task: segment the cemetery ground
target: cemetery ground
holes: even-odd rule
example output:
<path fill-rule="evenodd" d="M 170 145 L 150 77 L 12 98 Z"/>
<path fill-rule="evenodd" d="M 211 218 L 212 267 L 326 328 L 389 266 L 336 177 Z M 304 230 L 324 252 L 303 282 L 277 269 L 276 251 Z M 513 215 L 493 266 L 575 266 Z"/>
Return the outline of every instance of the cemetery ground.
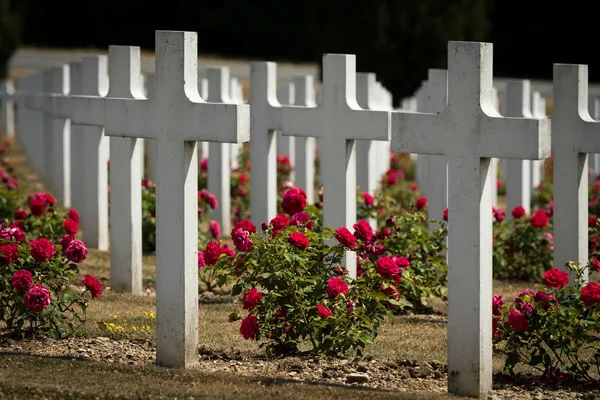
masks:
<path fill-rule="evenodd" d="M 447 342 L 446 304 L 440 301 L 431 315 L 397 316 L 383 325 L 374 344 L 366 347 L 364 356 L 353 359 L 325 359 L 308 355 L 268 360 L 255 341 L 244 340 L 239 333 L 239 324 L 229 322 L 229 315 L 240 309 L 240 297 L 230 297 L 223 291 L 213 293 L 201 292 L 199 319 L 199 365 L 190 371 L 158 367 L 155 363 L 155 260 L 153 255 L 145 255 L 143 269 L 144 287 L 142 296 L 115 293 L 110 290 L 110 253 L 90 249 L 88 258 L 81 264 L 80 275 L 91 274 L 102 282 L 104 295 L 90 302 L 85 329 L 64 340 L 0 337 L 0 398 L 60 399 L 65 398 L 255 398 L 386 398 L 419 399 L 456 398 L 447 394 L 446 352 Z M 530 371 L 522 370 L 524 374 L 518 381 L 510 380 L 502 374 L 503 359 L 494 356 L 494 394 L 495 398 L 534 399 L 600 399 L 600 390 L 596 387 L 584 387 L 567 384 L 543 384 L 531 379 Z M 16 167 L 19 180 L 31 192 L 45 189 L 26 164 L 22 150 L 17 143 L 12 146 L 9 156 Z M 493 292 L 511 298 L 526 287 L 541 289 L 543 285 L 495 280 Z"/>

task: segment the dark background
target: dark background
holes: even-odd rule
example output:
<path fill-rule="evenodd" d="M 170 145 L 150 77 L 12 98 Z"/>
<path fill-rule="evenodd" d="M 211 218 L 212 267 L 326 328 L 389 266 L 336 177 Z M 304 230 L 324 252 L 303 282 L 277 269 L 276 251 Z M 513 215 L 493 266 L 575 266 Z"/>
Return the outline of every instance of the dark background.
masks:
<path fill-rule="evenodd" d="M 574 1 L 554 3 L 545 1 L 483 0 L 275 0 L 233 1 L 168 0 L 153 3 L 141 0 L 95 1 L 0 0 L 0 76 L 5 74 L 4 65 L 17 44 L 27 46 L 73 48 L 105 48 L 111 44 L 140 46 L 145 49 L 154 50 L 154 30 L 186 30 L 199 32 L 199 53 L 253 59 L 319 62 L 323 53 L 356 53 L 359 71 L 375 72 L 384 85 L 393 92 L 395 100 L 413 93 L 427 75 L 427 68 L 446 68 L 447 40 L 465 40 L 486 41 L 494 43 L 494 76 L 552 80 L 552 63 L 576 63 L 589 65 L 590 82 L 600 81 L 600 65 L 596 51 L 598 39 L 597 14 L 584 2 Z"/>

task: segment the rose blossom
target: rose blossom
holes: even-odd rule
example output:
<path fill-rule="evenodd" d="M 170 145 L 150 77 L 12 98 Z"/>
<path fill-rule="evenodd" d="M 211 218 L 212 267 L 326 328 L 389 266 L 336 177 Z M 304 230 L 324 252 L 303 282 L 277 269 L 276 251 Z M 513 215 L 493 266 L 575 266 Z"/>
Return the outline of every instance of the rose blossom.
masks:
<path fill-rule="evenodd" d="M 48 260 L 56 253 L 56 249 L 53 243 L 47 239 L 43 238 L 39 238 L 29 243 L 30 253 L 36 262 L 42 263 Z"/>
<path fill-rule="evenodd" d="M 16 227 L 11 227 L 7 228 L 3 228 L 0 232 L 0 240 L 15 240 L 19 242 L 19 243 L 23 243 L 25 240 L 25 234 L 20 228 Z"/>
<path fill-rule="evenodd" d="M 262 297 L 262 293 L 258 292 L 256 288 L 253 288 L 247 292 L 243 297 L 243 309 L 250 310 L 254 309 L 255 308 Z"/>
<path fill-rule="evenodd" d="M 359 220 L 356 224 L 353 225 L 354 231 L 355 229 L 354 236 L 358 239 L 364 241 L 373 241 L 373 232 L 372 228 L 367 221 L 363 220 Z"/>
<path fill-rule="evenodd" d="M 11 282 L 13 288 L 20 292 L 25 290 L 30 287 L 33 283 L 33 277 L 30 271 L 23 269 L 17 271 L 12 275 Z"/>
<path fill-rule="evenodd" d="M 448 208 L 445 208 L 443 215 L 443 217 L 444 221 L 448 221 Z"/>
<path fill-rule="evenodd" d="M 595 282 L 591 282 L 584 286 L 581 292 L 581 300 L 583 301 L 584 305 L 588 307 L 594 305 L 600 301 L 600 285 Z"/>
<path fill-rule="evenodd" d="M 73 235 L 67 234 L 60 239 L 58 243 L 59 244 L 61 245 L 62 253 L 64 254 L 70 242 L 75 239 L 75 235 Z"/>
<path fill-rule="evenodd" d="M 501 315 L 502 313 L 501 308 L 504 304 L 502 295 L 494 295 L 492 298 L 492 303 L 493 315 Z"/>
<path fill-rule="evenodd" d="M 376 262 L 376 270 L 383 278 L 387 279 L 391 279 L 395 275 L 399 274 L 400 269 L 397 263 L 389 257 L 380 257 Z"/>
<path fill-rule="evenodd" d="M 417 210 L 421 210 L 426 207 L 427 203 L 427 198 L 425 197 L 419 197 L 421 198 L 417 199 L 415 206 Z"/>
<path fill-rule="evenodd" d="M 548 218 L 544 210 L 537 210 L 533 215 L 530 220 L 531 225 L 537 228 L 543 228 L 547 226 L 548 224 Z"/>
<path fill-rule="evenodd" d="M 317 311 L 322 318 L 326 318 L 331 316 L 333 315 L 331 311 L 326 307 L 322 305 L 318 304 L 316 307 Z"/>
<path fill-rule="evenodd" d="M 514 219 L 517 219 L 525 215 L 526 213 L 524 207 L 520 206 L 515 206 L 512 211 L 512 215 Z"/>
<path fill-rule="evenodd" d="M 91 275 L 87 274 L 81 281 L 91 293 L 92 299 L 94 299 L 102 295 L 102 286 L 99 280 L 98 280 Z"/>
<path fill-rule="evenodd" d="M 592 227 L 592 226 L 596 225 L 598 218 L 596 217 L 588 217 L 588 227 Z"/>
<path fill-rule="evenodd" d="M 68 212 L 67 214 L 69 218 L 75 220 L 73 221 L 79 222 L 80 218 L 78 213 L 76 209 L 71 208 Z"/>
<path fill-rule="evenodd" d="M 56 201 L 53 196 L 47 193 L 44 194 L 44 195 L 46 199 L 48 205 L 53 206 L 56 204 Z"/>
<path fill-rule="evenodd" d="M 526 332 L 529 328 L 529 324 L 527 318 L 522 314 L 518 311 L 513 309 L 509 312 L 508 321 L 513 328 L 517 332 Z"/>
<path fill-rule="evenodd" d="M 306 228 L 310 230 L 312 230 L 314 224 L 311 220 L 311 219 L 310 215 L 303 212 L 299 213 L 297 213 L 292 216 L 290 221 L 290 225 L 294 225 L 299 227 L 302 225 L 306 224 Z"/>
<path fill-rule="evenodd" d="M 229 257 L 234 258 L 235 256 L 235 255 L 234 251 L 230 248 L 229 248 L 227 244 L 223 244 L 221 248 L 220 249 L 221 254 L 224 254 L 228 256 Z"/>
<path fill-rule="evenodd" d="M 232 240 L 238 252 L 244 252 L 246 253 L 251 251 L 253 243 L 249 237 L 249 232 L 240 228 L 239 228 L 233 232 Z"/>
<path fill-rule="evenodd" d="M 220 244 L 217 242 L 209 242 L 206 246 L 206 247 L 203 253 L 206 265 L 216 265 L 216 263 L 220 255 L 222 254 Z"/>
<path fill-rule="evenodd" d="M 231 236 L 233 236 L 233 232 L 239 228 L 240 228 L 247 231 L 252 234 L 257 232 L 256 226 L 248 219 L 237 222 L 236 224 L 235 224 L 231 232 Z"/>
<path fill-rule="evenodd" d="M 562 289 L 568 282 L 569 278 L 568 273 L 557 268 L 554 268 L 544 273 L 543 278 L 544 284 L 550 287 L 554 287 L 558 289 Z"/>
<path fill-rule="evenodd" d="M 210 223 L 210 229 L 211 233 L 215 239 L 218 239 L 220 237 L 221 233 L 221 228 L 218 222 L 214 220 L 211 220 Z"/>
<path fill-rule="evenodd" d="M 493 208 L 493 216 L 496 222 L 500 223 L 503 222 L 506 216 L 506 215 L 505 211 L 501 210 L 502 209 Z"/>
<path fill-rule="evenodd" d="M 40 312 L 46 308 L 50 304 L 52 300 L 52 296 L 48 289 L 41 284 L 33 284 L 29 289 L 25 295 L 23 299 L 25 306 L 29 308 L 32 312 Z"/>
<path fill-rule="evenodd" d="M 249 315 L 241 321 L 240 332 L 246 340 L 250 339 L 254 339 L 259 330 L 259 325 L 257 321 L 257 316 L 253 315 Z"/>
<path fill-rule="evenodd" d="M 203 158 L 200 163 L 201 171 L 205 171 L 206 172 L 208 168 L 208 158 Z"/>
<path fill-rule="evenodd" d="M 27 213 L 25 210 L 20 209 L 15 211 L 15 215 L 14 216 L 16 220 L 22 220 L 26 218 L 28 214 Z"/>
<path fill-rule="evenodd" d="M 295 213 L 303 212 L 306 207 L 307 200 L 307 196 L 304 190 L 297 188 L 290 188 L 284 195 L 282 201 L 282 207 L 285 213 L 292 215 L 297 214 Z"/>
<path fill-rule="evenodd" d="M 198 268 L 201 269 L 205 267 L 205 264 L 204 255 L 203 251 L 198 251 Z"/>
<path fill-rule="evenodd" d="M 80 240 L 74 239 L 69 242 L 69 243 L 63 253 L 64 253 L 67 259 L 75 263 L 80 263 L 84 261 L 87 257 L 88 252 L 85 243 Z"/>
<path fill-rule="evenodd" d="M 29 207 L 32 215 L 36 216 L 40 216 L 44 213 L 46 209 L 47 201 L 46 197 L 43 193 L 39 192 L 34 194 L 30 197 L 29 203 Z"/>
<path fill-rule="evenodd" d="M 592 271 L 600 272 L 600 262 L 599 260 L 595 258 L 591 258 L 589 264 L 590 269 L 594 270 Z"/>
<path fill-rule="evenodd" d="M 347 247 L 353 249 L 356 247 L 356 237 L 350 233 L 350 231 L 345 227 L 339 227 L 335 232 L 335 238 L 345 247 Z"/>
<path fill-rule="evenodd" d="M 79 228 L 78 223 L 73 219 L 69 218 L 64 221 L 63 226 L 67 234 L 75 234 L 77 233 Z"/>
<path fill-rule="evenodd" d="M 368 193 L 367 194 L 366 192 L 362 194 L 363 200 L 366 206 L 373 206 L 374 204 L 374 200 L 372 196 Z"/>
<path fill-rule="evenodd" d="M 285 227 L 289 225 L 289 219 L 287 215 L 283 214 L 279 214 L 271 220 L 269 225 L 271 225 L 273 229 L 272 236 L 273 237 L 274 237 L 285 228 Z"/>
<path fill-rule="evenodd" d="M 303 234 L 299 232 L 293 232 L 293 233 L 289 235 L 288 240 L 289 243 L 294 246 L 302 250 L 303 250 L 309 247 L 309 242 L 307 237 Z"/>
<path fill-rule="evenodd" d="M 335 277 L 331 277 L 327 282 L 327 286 L 325 290 L 327 294 L 331 297 L 336 297 L 340 294 L 347 294 L 349 290 L 347 283 L 341 278 Z"/>

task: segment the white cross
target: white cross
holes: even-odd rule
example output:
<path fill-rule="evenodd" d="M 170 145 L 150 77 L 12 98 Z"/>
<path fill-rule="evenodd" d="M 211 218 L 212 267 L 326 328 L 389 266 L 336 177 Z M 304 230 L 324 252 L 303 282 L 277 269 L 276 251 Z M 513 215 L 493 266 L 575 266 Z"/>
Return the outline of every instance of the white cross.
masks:
<path fill-rule="evenodd" d="M 231 200 L 230 195 L 231 167 L 230 162 L 231 148 L 231 144 L 227 143 L 213 143 L 208 143 L 208 191 L 217 196 L 218 200 L 218 208 L 209 212 L 209 218 L 217 221 L 220 225 L 223 233 L 228 234 L 231 230 Z M 206 71 L 208 83 L 208 94 L 207 101 L 213 103 L 234 104 L 230 96 L 230 72 L 228 67 L 209 67 Z"/>
<path fill-rule="evenodd" d="M 292 169 L 289 176 L 291 181 L 295 183 L 295 170 L 296 164 L 295 157 L 296 153 L 295 148 L 295 137 L 288 136 L 284 137 L 281 131 L 279 131 L 277 139 L 278 155 L 283 156 L 288 156 L 290 165 Z M 289 106 L 295 104 L 295 84 L 292 82 L 286 82 L 279 87 L 278 96 L 279 101 L 282 106 Z"/>
<path fill-rule="evenodd" d="M 111 279 L 111 287 L 113 291 L 141 294 L 142 290 L 142 213 L 141 190 L 142 168 L 141 164 L 143 144 L 143 139 L 132 137 L 123 137 L 113 136 L 109 138 L 111 167 L 110 168 L 110 221 L 111 233 L 110 237 Z M 140 57 L 140 48 L 127 46 L 109 46 L 108 69 L 110 79 L 107 97 L 113 97 L 135 99 L 145 99 L 142 84 Z"/>
<path fill-rule="evenodd" d="M 512 215 L 511 210 L 518 206 L 522 206 L 528 215 L 531 210 L 531 160 L 508 159 L 503 160 L 506 189 L 506 203 L 507 217 L 512 219 Z M 506 92 L 503 104 L 503 115 L 507 117 L 534 118 L 531 112 L 530 97 L 530 80 L 509 80 L 506 85 Z"/>
<path fill-rule="evenodd" d="M 197 225 L 197 141 L 207 141 L 225 143 L 241 142 L 249 140 L 249 107 L 245 105 L 206 103 L 198 94 L 197 37 L 196 32 L 168 31 L 156 31 L 156 69 L 153 95 L 148 100 L 113 98 L 81 97 L 85 102 L 66 102 L 63 106 L 72 108 L 74 116 L 93 115 L 99 110 L 104 117 L 100 123 L 105 125 L 108 136 L 148 138 L 157 140 L 156 258 L 157 284 L 157 361 L 158 365 L 186 367 L 197 363 L 198 318 Z"/>
<path fill-rule="evenodd" d="M 295 141 L 294 145 L 295 151 L 295 155 L 294 159 L 295 165 L 294 171 L 295 175 L 295 185 L 306 192 L 308 204 L 313 204 L 315 195 L 314 190 L 314 181 L 315 173 L 314 169 L 315 161 L 316 141 L 314 137 L 294 137 Z M 314 77 L 313 75 L 294 76 L 292 80 L 294 87 L 295 96 L 293 104 L 297 106 L 316 107 Z"/>
<path fill-rule="evenodd" d="M 14 102 L 12 98 L 14 94 L 14 85 L 12 80 L 6 79 L 0 83 L 0 99 L 2 107 L 0 117 L 0 131 L 5 137 L 10 138 L 14 137 L 15 129 L 15 123 Z"/>
<path fill-rule="evenodd" d="M 277 64 L 272 62 L 252 62 L 250 69 L 250 86 L 251 138 L 250 142 L 251 178 L 250 192 L 251 218 L 253 223 L 258 227 L 264 222 L 268 223 L 277 213 L 277 196 L 276 141 L 275 130 L 281 130 L 281 107 L 276 94 L 276 73 Z"/>
<path fill-rule="evenodd" d="M 448 156 L 448 191 L 450 236 L 448 256 L 449 260 L 448 362 L 449 392 L 454 394 L 485 397 L 492 389 L 492 231 L 490 157 L 538 159 L 550 156 L 550 122 L 546 120 L 503 118 L 496 112 L 492 99 L 492 43 L 448 42 L 448 101 L 444 110 L 436 114 L 394 113 L 392 117 L 392 150 L 397 151 L 443 155 Z"/>
<path fill-rule="evenodd" d="M 531 104 L 532 114 L 534 118 L 542 119 L 547 118 L 546 111 L 546 100 L 541 95 L 539 91 L 533 91 L 531 97 Z M 543 162 L 539 160 L 531 160 L 531 188 L 535 190 L 542 181 Z"/>
<path fill-rule="evenodd" d="M 584 265 L 588 264 L 588 153 L 600 153 L 600 123 L 592 119 L 588 111 L 588 65 L 554 64 L 553 73 L 553 90 L 554 104 L 551 118 L 555 133 L 552 142 L 552 148 L 554 155 L 553 165 L 554 199 L 554 267 L 566 270 L 565 264 L 570 260 Z M 575 275 L 570 273 L 571 284 L 575 281 Z"/>
<path fill-rule="evenodd" d="M 323 211 L 324 225 L 333 229 L 344 227 L 351 229 L 356 220 L 356 162 L 355 139 L 382 140 L 390 140 L 390 113 L 386 111 L 362 110 L 356 102 L 356 60 L 354 55 L 334 54 L 326 54 L 323 58 L 323 101 L 314 108 L 293 106 L 282 108 L 282 129 L 285 135 L 319 137 L 320 167 L 322 172 L 324 191 L 324 202 Z M 352 277 L 356 277 L 356 263 L 355 252 L 346 252 L 345 265 Z"/>

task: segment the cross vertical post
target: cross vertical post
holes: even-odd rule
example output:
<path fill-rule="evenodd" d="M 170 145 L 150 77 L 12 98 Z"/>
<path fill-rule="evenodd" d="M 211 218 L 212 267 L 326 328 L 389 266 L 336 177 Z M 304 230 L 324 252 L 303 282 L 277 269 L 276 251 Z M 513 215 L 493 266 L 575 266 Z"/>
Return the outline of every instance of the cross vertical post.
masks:
<path fill-rule="evenodd" d="M 315 167 L 315 161 L 316 141 L 314 137 L 295 137 L 295 158 L 294 156 L 295 166 L 294 170 L 296 186 L 306 191 L 308 204 L 314 204 L 315 198 L 314 185 Z M 291 79 L 294 84 L 295 92 L 294 105 L 308 107 L 316 107 L 313 75 L 305 75 L 303 76 L 296 76 Z"/>

